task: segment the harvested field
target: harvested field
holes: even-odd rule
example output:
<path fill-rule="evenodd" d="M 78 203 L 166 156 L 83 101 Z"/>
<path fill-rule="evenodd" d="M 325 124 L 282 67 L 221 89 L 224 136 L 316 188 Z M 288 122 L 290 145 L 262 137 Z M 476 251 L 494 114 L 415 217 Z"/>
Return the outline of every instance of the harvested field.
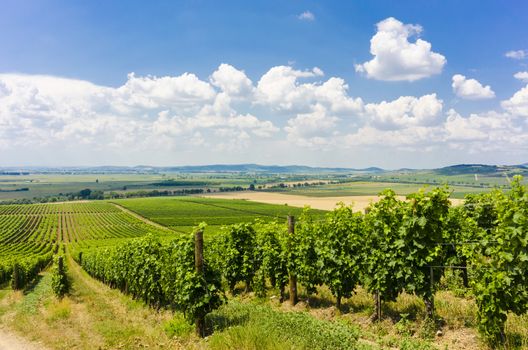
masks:
<path fill-rule="evenodd" d="M 348 205 L 353 204 L 355 209 L 359 211 L 365 209 L 370 203 L 378 200 L 379 196 L 347 196 L 325 197 L 310 197 L 306 196 L 267 192 L 249 191 L 243 192 L 231 192 L 200 195 L 204 197 L 230 199 L 242 199 L 271 204 L 285 204 L 296 207 L 303 207 L 308 204 L 311 208 L 323 210 L 333 210 L 338 202 L 343 202 Z M 451 202 L 455 205 L 461 204 L 463 200 L 457 199 L 451 199 Z M 405 196 L 398 196 L 399 199 L 404 200 Z"/>

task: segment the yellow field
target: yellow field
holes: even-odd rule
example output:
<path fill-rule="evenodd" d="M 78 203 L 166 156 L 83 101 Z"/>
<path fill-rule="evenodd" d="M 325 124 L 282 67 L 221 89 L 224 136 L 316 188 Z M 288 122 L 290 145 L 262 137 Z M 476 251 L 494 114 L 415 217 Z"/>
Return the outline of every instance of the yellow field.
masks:
<path fill-rule="evenodd" d="M 314 209 L 329 210 L 334 209 L 337 203 L 342 202 L 348 205 L 353 204 L 356 211 L 363 211 L 370 203 L 378 200 L 379 196 L 347 196 L 325 197 L 311 197 L 299 195 L 294 195 L 270 192 L 246 191 L 244 192 L 228 192 L 199 195 L 205 197 L 231 199 L 242 199 L 271 204 L 285 204 L 296 207 L 303 207 L 307 205 Z M 461 204 L 463 200 L 457 199 L 451 199 L 451 202 L 455 205 Z M 398 196 L 399 200 L 404 200 L 405 196 Z"/>

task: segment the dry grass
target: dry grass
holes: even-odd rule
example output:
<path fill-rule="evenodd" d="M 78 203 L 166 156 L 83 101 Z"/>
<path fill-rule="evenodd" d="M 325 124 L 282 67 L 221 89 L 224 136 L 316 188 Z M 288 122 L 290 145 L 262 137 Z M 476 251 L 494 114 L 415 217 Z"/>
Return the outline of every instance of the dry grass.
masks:
<path fill-rule="evenodd" d="M 242 199 L 270 204 L 287 205 L 301 208 L 307 205 L 314 209 L 327 210 L 331 210 L 335 208 L 337 203 L 342 202 L 348 205 L 353 204 L 355 210 L 362 211 L 369 206 L 371 202 L 375 202 L 379 200 L 379 196 L 345 196 L 323 197 L 313 197 L 298 195 L 269 192 L 247 191 L 243 192 L 229 192 L 199 195 L 204 197 L 230 199 Z M 451 199 L 452 203 L 455 205 L 461 204 L 461 200 L 457 199 Z M 404 200 L 405 196 L 397 196 L 397 199 Z"/>

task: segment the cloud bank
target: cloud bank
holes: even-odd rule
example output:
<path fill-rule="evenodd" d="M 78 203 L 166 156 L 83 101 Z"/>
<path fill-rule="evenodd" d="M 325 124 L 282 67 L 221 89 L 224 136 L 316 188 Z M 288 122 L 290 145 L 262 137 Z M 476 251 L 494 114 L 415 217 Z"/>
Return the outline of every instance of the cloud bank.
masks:
<path fill-rule="evenodd" d="M 239 68 L 223 63 L 204 80 L 193 73 L 162 77 L 129 75 L 121 86 L 113 87 L 97 85 L 88 81 L 41 75 L 0 74 L 0 148 L 4 162 L 14 162 L 21 156 L 33 163 L 43 160 L 57 159 L 76 164 L 94 163 L 167 164 L 225 162 L 229 160 L 280 163 L 289 152 L 305 157 L 299 162 L 308 162 L 310 154 L 319 160 L 324 152 L 346 158 L 361 155 L 407 152 L 433 155 L 444 150 L 457 150 L 456 154 L 474 155 L 486 151 L 526 154 L 528 146 L 528 85 L 500 103 L 501 109 L 463 115 L 450 107 L 434 92 L 418 96 L 404 96 L 384 101 L 365 101 L 361 96 L 350 96 L 348 83 L 342 77 L 326 77 L 320 68 L 301 70 L 288 66 L 275 66 L 253 81 Z M 489 86 L 483 86 L 478 81 L 459 75 L 452 78 L 457 95 L 469 98 L 488 98 L 495 94 Z M 379 162 L 379 158 L 363 160 L 370 163 Z"/>

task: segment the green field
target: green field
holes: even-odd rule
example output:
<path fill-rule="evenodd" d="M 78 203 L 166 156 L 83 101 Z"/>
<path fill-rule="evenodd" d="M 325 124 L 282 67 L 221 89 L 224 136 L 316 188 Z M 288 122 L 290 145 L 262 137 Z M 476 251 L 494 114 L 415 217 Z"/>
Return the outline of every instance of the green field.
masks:
<path fill-rule="evenodd" d="M 352 196 L 358 196 L 377 195 L 382 191 L 389 188 L 395 191 L 399 195 L 407 195 L 418 191 L 423 188 L 433 188 L 442 184 L 412 184 L 404 183 L 378 182 L 373 182 L 360 181 L 336 184 L 330 184 L 308 187 L 292 187 L 281 189 L 274 189 L 266 191 L 317 197 Z M 488 192 L 491 188 L 472 187 L 468 186 L 448 185 L 452 192 L 451 198 L 463 198 L 466 194 Z"/>
<path fill-rule="evenodd" d="M 205 232 L 212 233 L 217 232 L 221 226 L 243 222 L 250 222 L 256 219 L 267 221 L 278 219 L 284 222 L 287 215 L 300 215 L 304 209 L 282 205 L 273 205 L 242 200 L 220 199 L 193 197 L 178 197 L 176 198 L 147 198 L 116 200 L 114 202 L 150 220 L 178 231 L 189 232 L 195 226 L 203 222 L 209 225 Z M 325 211 L 311 210 L 314 215 L 322 215 Z"/>
<path fill-rule="evenodd" d="M 180 174 L 95 174 L 40 174 L 18 175 L 0 175 L 0 201 L 18 199 L 31 199 L 38 197 L 58 196 L 60 194 L 76 193 L 83 189 L 88 188 L 94 191 L 102 191 L 106 193 L 114 192 L 123 193 L 142 191 L 162 190 L 174 190 L 190 188 L 209 188 L 213 190 L 225 187 L 242 186 L 246 189 L 253 181 L 264 183 L 275 180 L 275 176 L 249 177 L 245 175 L 228 174 L 224 175 L 220 174 L 213 175 L 209 174 L 194 174 L 190 175 Z M 164 186 L 159 184 L 169 179 L 178 181 L 178 186 Z"/>

